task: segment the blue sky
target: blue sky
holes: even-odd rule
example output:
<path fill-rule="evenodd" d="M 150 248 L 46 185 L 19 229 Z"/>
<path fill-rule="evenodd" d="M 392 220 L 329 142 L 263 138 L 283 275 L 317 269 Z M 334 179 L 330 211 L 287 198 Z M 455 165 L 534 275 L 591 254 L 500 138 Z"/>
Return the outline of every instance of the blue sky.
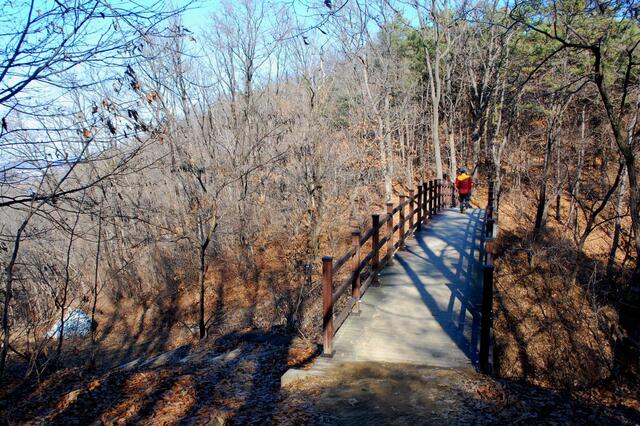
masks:
<path fill-rule="evenodd" d="M 189 10 L 183 13 L 183 19 L 184 25 L 188 28 L 193 28 L 193 31 L 206 28 L 209 20 L 212 14 L 218 11 L 222 8 L 222 0 L 196 0 Z M 321 11 L 323 7 L 323 0 L 311 0 L 307 2 L 300 0 L 292 0 L 288 2 L 295 11 L 298 18 L 305 20 L 313 13 L 309 7 L 318 7 Z M 181 7 L 189 2 L 182 2 L 174 1 L 172 6 Z M 253 0 L 257 2 L 265 0 Z M 271 4 L 276 2 L 267 2 Z"/>
<path fill-rule="evenodd" d="M 192 8 L 186 11 L 183 15 L 183 21 L 185 26 L 189 28 L 193 28 L 193 31 L 206 27 L 207 22 L 213 12 L 220 7 L 220 0 L 200 0 L 199 2 L 192 6 Z M 180 2 L 174 2 L 174 5 L 180 6 Z"/>

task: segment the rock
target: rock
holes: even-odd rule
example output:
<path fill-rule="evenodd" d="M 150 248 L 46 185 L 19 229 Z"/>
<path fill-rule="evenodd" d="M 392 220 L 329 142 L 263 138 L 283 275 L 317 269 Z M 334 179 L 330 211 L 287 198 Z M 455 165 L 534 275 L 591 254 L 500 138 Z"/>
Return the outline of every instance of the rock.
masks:
<path fill-rule="evenodd" d="M 183 357 L 178 362 L 183 364 L 194 363 L 206 362 L 210 364 L 215 364 L 221 362 L 227 362 L 236 359 L 242 352 L 240 348 L 236 348 L 238 349 L 221 354 L 211 357 L 210 353 L 204 351 L 200 351 L 193 353 L 187 355 Z"/>
<path fill-rule="evenodd" d="M 182 359 L 188 356 L 190 349 L 190 345 L 183 345 L 173 350 L 162 353 L 156 356 L 138 358 L 125 364 L 119 366 L 118 369 L 127 370 L 131 370 L 143 366 L 149 368 L 161 367 L 170 364 L 174 364 L 182 362 Z"/>
<path fill-rule="evenodd" d="M 200 351 L 193 353 L 190 352 L 190 345 L 184 345 L 176 349 L 151 357 L 142 357 L 121 365 L 117 368 L 123 370 L 132 370 L 140 367 L 151 368 L 162 367 L 166 365 L 197 363 L 205 361 L 211 364 L 224 363 L 235 359 L 241 354 L 241 350 L 237 349 L 212 357 L 206 351 Z"/>
<path fill-rule="evenodd" d="M 291 368 L 286 371 L 281 377 L 280 382 L 281 388 L 286 387 L 293 383 L 301 380 L 305 380 L 312 377 L 320 377 L 322 374 L 315 371 Z"/>
<path fill-rule="evenodd" d="M 64 318 L 63 338 L 68 339 L 74 337 L 84 337 L 90 334 L 93 329 L 97 326 L 86 313 L 79 309 L 74 309 Z M 62 327 L 61 321 L 57 321 L 55 325 L 51 328 L 47 334 L 47 337 L 52 338 L 58 338 Z"/>

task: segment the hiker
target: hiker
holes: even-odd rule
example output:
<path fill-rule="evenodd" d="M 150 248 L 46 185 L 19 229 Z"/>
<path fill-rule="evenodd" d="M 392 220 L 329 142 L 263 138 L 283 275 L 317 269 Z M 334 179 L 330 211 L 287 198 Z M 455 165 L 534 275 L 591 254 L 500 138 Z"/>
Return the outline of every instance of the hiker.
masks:
<path fill-rule="evenodd" d="M 460 174 L 456 177 L 455 186 L 458 191 L 460 203 L 460 209 L 461 213 L 464 213 L 465 209 L 471 207 L 469 205 L 472 186 L 472 180 L 471 176 L 467 175 L 465 166 L 459 169 Z"/>

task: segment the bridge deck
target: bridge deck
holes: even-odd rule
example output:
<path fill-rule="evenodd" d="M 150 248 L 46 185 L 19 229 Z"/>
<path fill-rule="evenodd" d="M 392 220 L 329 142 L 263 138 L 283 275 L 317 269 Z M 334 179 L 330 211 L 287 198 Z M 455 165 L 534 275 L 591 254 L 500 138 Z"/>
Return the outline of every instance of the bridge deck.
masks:
<path fill-rule="evenodd" d="M 476 364 L 479 335 L 481 291 L 481 266 L 478 260 L 484 210 L 471 208 L 465 215 L 452 208 L 441 212 L 420 232 L 406 242 L 406 249 L 398 251 L 392 263 L 380 273 L 379 285 L 369 288 L 362 300 L 362 313 L 358 316 L 351 315 L 338 332 L 334 341 L 335 361 L 374 361 L 418 364 L 442 367 L 461 367 Z"/>
<path fill-rule="evenodd" d="M 406 242 L 406 247 L 396 253 L 393 262 L 380 273 L 378 284 L 370 287 L 362 298 L 360 315 L 350 315 L 336 334 L 334 341 L 334 358 L 318 358 L 309 370 L 289 370 L 282 378 L 282 385 L 305 377 L 322 375 L 335 367 L 337 363 L 367 361 L 415 364 L 438 367 L 470 367 L 478 363 L 482 270 L 479 260 L 484 214 L 483 209 L 469 209 L 465 215 L 454 209 L 447 209 L 436 215 L 430 223 Z"/>

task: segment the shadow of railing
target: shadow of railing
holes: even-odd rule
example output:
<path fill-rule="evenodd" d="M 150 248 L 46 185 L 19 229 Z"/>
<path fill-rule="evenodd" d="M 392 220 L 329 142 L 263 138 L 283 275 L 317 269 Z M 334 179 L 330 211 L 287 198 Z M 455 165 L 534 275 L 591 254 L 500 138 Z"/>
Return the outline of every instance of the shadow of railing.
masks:
<path fill-rule="evenodd" d="M 478 362 L 478 352 L 480 321 L 481 267 L 476 258 L 481 245 L 483 210 L 476 209 L 463 216 L 453 216 L 449 214 L 436 216 L 431 226 L 416 234 L 415 239 L 420 250 L 409 249 L 398 253 L 396 260 L 402 267 L 418 291 L 423 302 L 443 330 L 475 366 Z M 446 308 L 442 308 L 430 290 L 433 286 L 424 282 L 423 277 L 436 278 L 438 274 L 442 276 L 450 293 Z M 410 255 L 424 260 L 424 266 L 417 270 L 406 260 Z M 441 241 L 445 244 L 437 254 L 433 247 L 433 238 Z M 447 259 L 457 259 L 452 266 L 447 264 Z M 456 311 L 456 301 L 460 304 L 459 311 Z M 470 324 L 467 318 L 467 313 L 471 318 Z M 463 224 L 457 229 L 456 224 Z M 431 240 L 431 247 L 427 240 Z M 444 225 L 449 221 L 449 226 Z"/>

